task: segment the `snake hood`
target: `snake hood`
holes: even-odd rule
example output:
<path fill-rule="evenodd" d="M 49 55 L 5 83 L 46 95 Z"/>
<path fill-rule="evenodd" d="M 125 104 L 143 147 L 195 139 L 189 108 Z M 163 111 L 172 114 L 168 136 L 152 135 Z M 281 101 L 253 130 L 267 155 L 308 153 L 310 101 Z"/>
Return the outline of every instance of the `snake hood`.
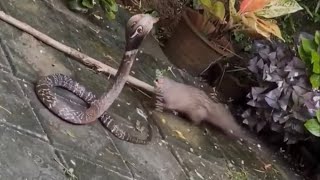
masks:
<path fill-rule="evenodd" d="M 143 40 L 146 36 L 150 32 L 153 27 L 154 24 L 158 22 L 159 18 L 154 17 L 148 14 L 137 14 L 133 16 L 128 20 L 126 30 L 126 51 L 130 51 L 133 50 L 138 49 Z"/>

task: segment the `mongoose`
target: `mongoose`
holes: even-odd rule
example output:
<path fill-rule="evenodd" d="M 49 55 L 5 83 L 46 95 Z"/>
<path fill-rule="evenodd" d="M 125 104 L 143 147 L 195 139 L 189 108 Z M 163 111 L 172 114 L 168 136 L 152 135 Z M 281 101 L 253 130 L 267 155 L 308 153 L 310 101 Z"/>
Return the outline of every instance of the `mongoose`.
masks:
<path fill-rule="evenodd" d="M 214 102 L 209 98 L 205 92 L 199 89 L 192 86 L 186 85 L 175 81 L 166 77 L 160 77 L 155 80 L 156 102 L 156 109 L 161 111 L 164 109 L 174 110 L 187 116 L 194 124 L 199 125 L 202 121 L 206 121 L 215 126 L 223 130 L 224 132 L 232 137 L 240 138 L 249 141 L 248 136 L 238 123 L 237 124 L 234 118 L 228 109 L 222 103 Z"/>

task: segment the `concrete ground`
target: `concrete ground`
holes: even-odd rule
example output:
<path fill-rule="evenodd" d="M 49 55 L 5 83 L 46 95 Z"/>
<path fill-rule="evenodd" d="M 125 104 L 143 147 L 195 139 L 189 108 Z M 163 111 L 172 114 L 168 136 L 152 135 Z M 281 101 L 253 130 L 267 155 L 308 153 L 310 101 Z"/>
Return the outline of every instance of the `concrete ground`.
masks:
<path fill-rule="evenodd" d="M 45 108 L 37 98 L 34 91 L 34 84 L 40 76 L 55 73 L 63 73 L 72 77 L 99 95 L 106 90 L 108 85 L 114 79 L 96 73 L 64 54 L 50 47 L 31 36 L 0 20 L 0 154 L 0 179 L 73 179 L 77 178 L 87 180 L 95 179 L 122 180 L 126 179 L 149 180 L 181 180 L 252 179 L 302 179 L 275 157 L 268 155 L 266 147 L 261 144 L 261 148 L 245 146 L 238 142 L 229 139 L 219 132 L 205 126 L 193 127 L 189 122 L 170 113 L 157 113 L 144 102 L 150 102 L 150 98 L 139 91 L 127 86 L 112 106 L 108 111 L 120 121 L 128 125 L 128 130 L 132 131 L 137 124 L 151 123 L 153 128 L 153 139 L 148 145 L 136 145 L 119 140 L 102 127 L 98 121 L 94 124 L 78 126 L 69 124 L 58 118 Z M 124 48 L 124 25 L 130 16 L 125 10 L 120 9 L 115 21 L 100 24 L 94 20 L 68 10 L 62 0 L 9 0 L 0 2 L 0 10 L 28 24 L 55 39 L 111 66 L 117 68 L 119 64 Z M 153 37 L 149 36 L 144 43 L 132 70 L 132 75 L 152 85 L 156 69 L 165 69 L 172 66 L 163 53 L 157 42 Z M 182 79 L 178 71 L 174 69 L 177 81 Z M 147 122 L 138 111 L 148 115 Z M 113 59 L 107 58 L 109 54 Z"/>

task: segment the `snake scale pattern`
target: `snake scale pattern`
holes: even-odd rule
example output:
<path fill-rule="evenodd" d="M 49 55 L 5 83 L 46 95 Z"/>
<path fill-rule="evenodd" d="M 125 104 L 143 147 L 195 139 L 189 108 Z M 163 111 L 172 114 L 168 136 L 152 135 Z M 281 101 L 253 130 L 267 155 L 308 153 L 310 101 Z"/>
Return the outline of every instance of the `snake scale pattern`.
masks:
<path fill-rule="evenodd" d="M 40 100 L 49 110 L 62 119 L 73 124 L 87 124 L 93 122 L 98 118 L 106 129 L 108 129 L 113 135 L 122 140 L 137 144 L 146 144 L 151 140 L 152 136 L 151 125 L 148 123 L 148 136 L 144 139 L 140 139 L 131 135 L 120 127 L 112 117 L 106 112 L 121 92 L 128 78 L 130 70 L 135 59 L 139 47 L 144 39 L 153 28 L 153 24 L 157 22 L 159 18 L 155 18 L 148 14 L 138 14 L 133 16 L 128 20 L 126 28 L 126 45 L 124 55 L 116 75 L 115 76 L 115 81 L 111 89 L 99 98 L 93 93 L 88 90 L 82 85 L 77 82 L 70 77 L 62 74 L 54 74 L 43 77 L 40 78 L 37 83 L 35 89 L 37 95 Z M 63 88 L 71 92 L 84 101 L 89 105 L 89 108 L 82 110 L 77 110 L 72 103 L 68 103 L 58 97 L 53 90 L 56 87 Z"/>
<path fill-rule="evenodd" d="M 88 90 L 82 85 L 75 81 L 71 78 L 63 74 L 53 74 L 42 78 L 37 82 L 36 91 L 41 101 L 53 112 L 58 116 L 63 119 L 74 124 L 84 124 L 87 119 L 83 111 L 77 111 L 69 106 L 73 104 L 67 104 L 59 99 L 53 91 L 53 87 L 58 87 L 63 88 L 73 93 L 84 101 L 90 105 L 97 100 L 96 95 L 92 92 Z M 146 144 L 151 138 L 150 134 L 145 140 L 139 139 L 135 137 L 130 136 L 130 134 L 119 128 L 114 119 L 105 111 L 99 119 L 103 125 L 108 130 L 119 139 L 138 144 Z M 151 132 L 151 128 L 148 123 L 148 132 Z"/>

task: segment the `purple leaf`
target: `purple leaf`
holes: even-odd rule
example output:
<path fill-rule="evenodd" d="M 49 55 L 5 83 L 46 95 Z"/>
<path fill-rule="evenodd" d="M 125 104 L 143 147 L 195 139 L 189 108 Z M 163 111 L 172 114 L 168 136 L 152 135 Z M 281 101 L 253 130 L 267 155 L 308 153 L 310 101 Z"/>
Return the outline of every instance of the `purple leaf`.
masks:
<path fill-rule="evenodd" d="M 279 104 L 278 106 L 277 100 L 272 99 L 267 97 L 265 97 L 265 100 L 270 107 L 277 109 L 279 109 Z"/>
<path fill-rule="evenodd" d="M 275 82 L 283 80 L 284 79 L 280 77 L 279 74 L 278 75 L 275 71 L 274 73 L 270 74 L 270 77 L 273 78 L 269 81 L 274 82 Z"/>
<path fill-rule="evenodd" d="M 277 55 L 277 59 L 280 60 L 285 57 L 285 53 L 284 48 L 283 48 L 279 46 L 279 48 L 278 46 L 276 51 Z"/>
<path fill-rule="evenodd" d="M 270 52 L 270 48 L 265 48 L 260 50 L 259 51 L 259 55 L 262 59 L 267 60 L 268 59 L 268 55 Z"/>
<path fill-rule="evenodd" d="M 284 93 L 282 97 L 278 100 L 280 106 L 282 110 L 286 111 L 288 107 L 289 100 L 291 95 L 291 93 Z"/>
<path fill-rule="evenodd" d="M 308 79 L 304 77 L 300 77 L 296 83 L 296 86 L 298 86 L 304 89 L 311 89 Z"/>
<path fill-rule="evenodd" d="M 271 130 L 275 131 L 276 132 L 282 132 L 282 125 L 279 124 L 274 122 L 275 123 L 271 123 Z"/>
<path fill-rule="evenodd" d="M 307 94 L 307 90 L 299 86 L 292 86 L 294 90 L 297 94 L 297 95 L 301 96 L 305 94 L 306 92 Z"/>
<path fill-rule="evenodd" d="M 254 100 L 251 100 L 247 102 L 247 105 L 249 105 L 253 107 L 260 107 L 260 108 L 264 106 L 261 104 L 261 103 Z"/>
<path fill-rule="evenodd" d="M 256 127 L 257 132 L 259 132 L 265 127 L 266 123 L 266 121 L 259 121 Z"/>
<path fill-rule="evenodd" d="M 279 69 L 277 66 L 276 72 L 279 76 L 284 78 L 285 77 L 287 76 L 288 72 L 285 72 L 283 69 Z"/>
<path fill-rule="evenodd" d="M 271 62 L 275 62 L 277 60 L 276 57 L 276 52 L 272 52 L 268 54 L 268 58 Z"/>
<path fill-rule="evenodd" d="M 271 99 L 278 100 L 281 94 L 281 91 L 277 88 L 275 89 L 274 89 L 270 91 L 267 93 L 266 92 L 266 97 L 270 98 Z"/>
<path fill-rule="evenodd" d="M 289 71 L 288 78 L 295 77 L 297 77 L 305 74 L 305 71 L 297 69 L 293 69 Z"/>
<path fill-rule="evenodd" d="M 265 92 L 265 90 L 268 88 L 257 87 L 253 87 L 251 90 L 252 99 L 256 100 L 258 97 L 260 95 Z"/>
<path fill-rule="evenodd" d="M 293 104 L 298 106 L 302 103 L 300 103 L 300 98 L 298 94 L 294 91 L 293 90 L 292 95 Z"/>
<path fill-rule="evenodd" d="M 249 61 L 249 65 L 248 68 L 251 72 L 256 73 L 258 73 L 258 66 L 257 65 L 258 59 L 259 58 L 255 57 Z"/>
<path fill-rule="evenodd" d="M 291 61 L 293 65 L 293 67 L 297 68 L 298 69 L 305 69 L 306 68 L 304 63 L 297 57 L 293 57 L 292 61 Z"/>
<path fill-rule="evenodd" d="M 259 59 L 258 63 L 257 61 L 257 66 L 259 69 L 263 69 L 264 65 L 264 63 L 262 59 Z"/>
<path fill-rule="evenodd" d="M 269 68 L 271 73 L 278 69 L 277 66 L 273 65 L 275 64 L 270 64 L 270 68 Z"/>
<path fill-rule="evenodd" d="M 282 117 L 282 113 L 278 112 L 275 112 L 272 114 L 273 118 L 274 123 L 275 122 L 279 122 L 279 121 Z"/>
<path fill-rule="evenodd" d="M 252 116 L 251 113 L 251 109 L 248 109 L 242 113 L 241 117 L 243 118 L 247 118 Z"/>
<path fill-rule="evenodd" d="M 282 124 L 286 122 L 290 119 L 290 116 L 288 115 L 284 116 L 281 116 L 283 117 L 279 119 L 279 123 Z"/>

